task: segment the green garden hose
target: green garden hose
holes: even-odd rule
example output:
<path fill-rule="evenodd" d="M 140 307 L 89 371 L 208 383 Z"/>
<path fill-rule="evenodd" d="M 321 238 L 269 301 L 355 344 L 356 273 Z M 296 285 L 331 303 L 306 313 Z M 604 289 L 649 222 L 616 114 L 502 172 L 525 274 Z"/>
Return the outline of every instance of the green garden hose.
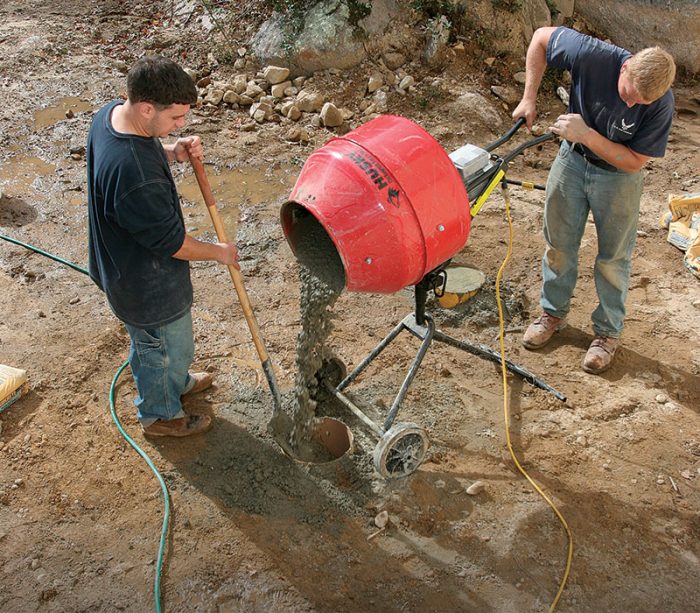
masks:
<path fill-rule="evenodd" d="M 150 458 L 127 433 L 124 429 L 116 413 L 115 404 L 115 389 L 120 376 L 129 363 L 127 359 L 117 370 L 110 387 L 109 399 L 111 416 L 122 436 L 143 459 L 154 474 L 160 485 L 163 497 L 164 511 L 154 584 L 154 593 L 155 609 L 157 613 L 161 613 L 161 578 L 165 546 L 169 528 L 170 510 L 170 498 L 166 483 Z M 23 247 L 67 266 L 88 276 L 88 271 L 74 263 L 33 246 L 8 236 L 0 234 L 0 239 Z"/>

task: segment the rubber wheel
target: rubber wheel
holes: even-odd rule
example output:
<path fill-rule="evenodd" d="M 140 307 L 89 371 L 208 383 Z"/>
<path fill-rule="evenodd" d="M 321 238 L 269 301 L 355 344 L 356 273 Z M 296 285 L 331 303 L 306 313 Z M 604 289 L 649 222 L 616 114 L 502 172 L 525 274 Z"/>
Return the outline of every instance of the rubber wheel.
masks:
<path fill-rule="evenodd" d="M 426 432 L 414 423 L 401 422 L 392 426 L 381 438 L 374 450 L 374 464 L 377 471 L 383 478 L 399 478 L 407 476 L 414 472 L 423 461 L 429 445 L 429 441 Z"/>

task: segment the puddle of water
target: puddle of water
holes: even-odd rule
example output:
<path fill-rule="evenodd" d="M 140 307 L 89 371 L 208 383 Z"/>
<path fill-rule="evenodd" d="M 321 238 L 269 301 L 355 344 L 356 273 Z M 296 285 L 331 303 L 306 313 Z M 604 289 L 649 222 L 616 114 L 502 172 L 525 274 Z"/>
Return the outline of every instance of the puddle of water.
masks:
<path fill-rule="evenodd" d="M 34 129 L 38 130 L 58 122 L 66 119 L 66 114 L 69 110 L 75 113 L 85 112 L 93 110 L 93 106 L 89 103 L 77 97 L 66 97 L 61 99 L 54 105 L 43 109 L 37 110 L 34 114 Z"/>
<path fill-rule="evenodd" d="M 0 181 L 3 185 L 3 192 L 10 197 L 21 197 L 26 195 L 29 190 L 35 190 L 34 185 L 37 180 L 54 175 L 56 171 L 56 167 L 36 157 L 22 156 L 14 156 L 1 163 L 0 168 Z"/>
<path fill-rule="evenodd" d="M 242 169 L 224 170 L 219 174 L 207 173 L 217 208 L 229 238 L 233 239 L 238 225 L 241 205 L 258 205 L 276 200 L 288 193 L 297 177 L 282 170 L 269 171 L 268 167 L 247 167 Z M 214 230 L 195 176 L 191 175 L 179 181 L 178 190 L 183 199 L 196 203 L 196 208 L 185 213 L 188 229 L 194 236 Z"/>

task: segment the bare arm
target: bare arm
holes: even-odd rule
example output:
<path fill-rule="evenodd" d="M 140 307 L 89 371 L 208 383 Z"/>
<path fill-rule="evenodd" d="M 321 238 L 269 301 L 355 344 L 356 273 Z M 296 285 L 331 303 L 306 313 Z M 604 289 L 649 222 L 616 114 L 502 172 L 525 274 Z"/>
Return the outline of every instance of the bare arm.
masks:
<path fill-rule="evenodd" d="M 536 30 L 527 51 L 526 60 L 526 82 L 522 99 L 511 115 L 515 120 L 523 116 L 526 120 L 526 125 L 530 130 L 536 115 L 536 98 L 546 67 L 546 49 L 552 34 L 557 29 L 554 27 L 543 27 Z"/>
<path fill-rule="evenodd" d="M 186 234 L 182 245 L 178 251 L 173 254 L 173 258 L 189 261 L 215 261 L 227 265 L 232 265 L 239 270 L 237 249 L 233 243 L 209 243 L 200 241 Z"/>
<path fill-rule="evenodd" d="M 613 142 L 586 124 L 580 114 L 565 114 L 559 116 L 553 126 L 549 128 L 552 132 L 573 143 L 580 143 L 588 148 L 600 158 L 611 164 L 620 170 L 631 173 L 639 171 L 650 158 L 634 151 L 626 145 Z"/>

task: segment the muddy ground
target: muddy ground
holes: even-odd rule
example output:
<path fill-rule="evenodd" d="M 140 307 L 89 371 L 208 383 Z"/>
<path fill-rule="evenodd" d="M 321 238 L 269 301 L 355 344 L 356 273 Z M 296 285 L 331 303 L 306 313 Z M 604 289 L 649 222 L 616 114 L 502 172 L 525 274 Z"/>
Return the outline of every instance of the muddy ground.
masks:
<path fill-rule="evenodd" d="M 135 394 L 127 371 L 116 390 L 116 407 L 126 429 L 162 471 L 172 498 L 171 530 L 163 574 L 163 606 L 170 611 L 543 611 L 552 603 L 565 568 L 567 537 L 557 517 L 514 466 L 506 449 L 500 372 L 494 364 L 438 344 L 431 349 L 398 416 L 427 430 L 432 447 L 414 475 L 394 482 L 381 479 L 371 466 L 375 441 L 358 419 L 331 405 L 326 411 L 347 422 L 356 439 L 353 452 L 332 466 L 297 464 L 283 455 L 265 430 L 271 411 L 270 396 L 226 269 L 212 264 L 194 263 L 196 365 L 216 373 L 216 387 L 185 405 L 215 415 L 216 427 L 207 435 L 184 441 L 149 442 L 141 435 L 131 403 Z M 574 536 L 571 575 L 559 611 L 689 611 L 698 609 L 700 566 L 700 420 L 698 280 L 682 269 L 681 257 L 656 224 L 668 194 L 699 190 L 699 89 L 686 81 L 676 87 L 678 110 L 666 158 L 648 164 L 623 347 L 610 371 L 596 378 L 579 367 L 591 335 L 589 316 L 596 301 L 591 269 L 595 251 L 594 228 L 584 236 L 580 277 L 568 327 L 548 348 L 535 354 L 520 348 L 520 332 L 537 309 L 540 276 L 542 193 L 513 188 L 514 254 L 504 276 L 507 357 L 537 374 L 568 397 L 565 403 L 515 377 L 509 378 L 511 437 L 519 460 L 560 509 Z M 141 458 L 123 441 L 110 416 L 108 395 L 112 378 L 127 356 L 128 337 L 88 278 L 62 265 L 0 240 L 0 362 L 28 370 L 32 391 L 0 416 L 0 611 L 144 611 L 152 608 L 156 553 L 163 514 L 160 488 Z M 173 3 L 46 1 L 4 2 L 0 27 L 1 88 L 0 231 L 84 265 L 87 239 L 84 144 L 92 112 L 124 89 L 123 68 L 146 49 L 157 49 L 198 66 L 216 41 L 193 20 L 175 27 L 169 12 Z M 229 229 L 240 247 L 244 278 L 283 392 L 288 395 L 294 382 L 295 340 L 299 324 L 297 267 L 278 222 L 279 211 L 306 157 L 333 134 L 316 128 L 308 146 L 285 142 L 286 127 L 269 122 L 248 133 L 246 112 L 197 109 L 186 132 L 202 134 L 207 150 L 208 171 Z M 457 55 L 441 74 L 451 91 L 438 95 L 419 63 L 409 69 L 419 83 L 416 95 L 389 97 L 389 110 L 419 122 L 449 151 L 467 142 L 484 145 L 511 123 L 506 109 L 500 109 L 503 126 L 492 132 L 444 109 L 466 87 L 488 93 L 495 73 L 484 68 L 483 57 Z M 468 244 L 453 260 L 483 270 L 489 281 L 476 298 L 451 312 L 429 305 L 439 327 L 452 336 L 498 348 L 494 280 L 508 243 L 503 200 L 496 192 L 474 222 Z M 411 290 L 389 295 L 343 294 L 337 304 L 331 346 L 347 365 L 356 365 L 388 330 L 412 310 Z M 416 351 L 415 340 L 402 336 L 349 391 L 373 419 L 381 421 Z M 198 236 L 214 237 L 188 166 L 176 166 L 188 228 Z M 367 68 L 317 79 L 325 94 L 354 109 L 361 102 Z M 550 143 L 514 162 L 510 177 L 543 182 L 556 149 Z M 555 96 L 542 96 L 542 121 L 564 108 Z M 390 524 L 378 535 L 374 517 L 388 510 Z M 471 497 L 465 489 L 479 479 L 486 489 Z M 214 71 L 224 76 L 237 72 L 224 62 Z"/>

